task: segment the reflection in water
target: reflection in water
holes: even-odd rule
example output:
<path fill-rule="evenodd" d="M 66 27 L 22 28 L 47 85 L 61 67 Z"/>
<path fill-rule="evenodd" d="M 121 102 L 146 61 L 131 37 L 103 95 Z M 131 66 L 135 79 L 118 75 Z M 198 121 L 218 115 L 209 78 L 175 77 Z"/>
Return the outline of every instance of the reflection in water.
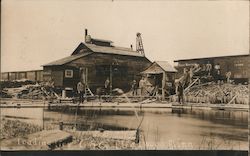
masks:
<path fill-rule="evenodd" d="M 240 143 L 244 148 L 248 146 L 248 112 L 238 111 L 208 110 L 200 110 L 161 108 L 146 108 L 137 111 L 139 116 L 145 115 L 141 128 L 144 133 L 147 143 L 157 143 L 157 146 L 162 147 L 172 141 L 180 141 L 184 143 L 191 143 L 195 145 L 200 145 L 207 138 L 213 138 L 222 142 L 225 141 L 231 141 L 235 143 Z M 77 127 L 78 130 L 94 130 L 101 128 L 108 130 L 121 130 L 136 129 L 138 125 L 138 121 L 134 114 L 134 110 L 129 108 L 112 108 L 114 109 L 106 108 L 81 108 L 78 110 Z M 45 110 L 43 119 L 42 116 L 43 110 L 40 108 L 23 108 L 19 109 L 13 108 L 3 108 L 1 111 L 1 116 L 10 117 L 16 116 L 21 120 L 28 122 L 32 122 L 36 124 L 42 124 L 43 121 L 47 125 L 57 124 L 60 120 L 72 127 L 75 120 L 74 115 L 76 107 L 63 107 L 59 109 L 49 110 Z"/>

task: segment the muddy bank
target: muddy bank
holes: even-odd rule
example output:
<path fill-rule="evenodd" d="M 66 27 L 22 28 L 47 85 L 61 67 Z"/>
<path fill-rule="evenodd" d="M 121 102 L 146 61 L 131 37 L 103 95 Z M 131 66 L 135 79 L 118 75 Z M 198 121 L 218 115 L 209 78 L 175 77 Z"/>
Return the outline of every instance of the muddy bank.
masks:
<path fill-rule="evenodd" d="M 136 145 L 135 140 L 131 139 L 118 139 L 111 136 L 101 137 L 100 135 L 99 137 L 94 134 L 96 133 L 82 133 L 70 131 L 73 136 L 73 141 L 70 143 L 59 148 L 57 149 L 68 150 L 127 150 L 142 149 L 142 147 L 141 143 L 137 144 Z M 127 134 L 126 131 L 123 131 L 119 132 L 123 134 Z"/>
<path fill-rule="evenodd" d="M 0 136 L 0 141 L 4 140 L 5 139 L 9 139 L 17 137 L 24 137 L 28 135 L 42 130 L 42 127 L 27 123 L 19 121 L 20 120 L 11 120 L 3 118 L 1 118 L 0 123 L 1 123 L 0 126 L 1 133 Z"/>

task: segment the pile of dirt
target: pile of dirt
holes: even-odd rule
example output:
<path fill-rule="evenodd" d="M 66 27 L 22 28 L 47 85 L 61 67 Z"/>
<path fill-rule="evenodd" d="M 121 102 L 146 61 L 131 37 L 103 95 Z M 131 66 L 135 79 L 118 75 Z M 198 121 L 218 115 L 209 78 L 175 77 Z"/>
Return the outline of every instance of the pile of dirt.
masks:
<path fill-rule="evenodd" d="M 31 124 L 26 123 L 18 120 L 10 120 L 2 118 L 1 120 L 0 129 L 1 129 L 0 140 L 13 138 L 18 137 L 22 137 L 32 133 L 34 133 L 42 130 L 42 127 Z"/>

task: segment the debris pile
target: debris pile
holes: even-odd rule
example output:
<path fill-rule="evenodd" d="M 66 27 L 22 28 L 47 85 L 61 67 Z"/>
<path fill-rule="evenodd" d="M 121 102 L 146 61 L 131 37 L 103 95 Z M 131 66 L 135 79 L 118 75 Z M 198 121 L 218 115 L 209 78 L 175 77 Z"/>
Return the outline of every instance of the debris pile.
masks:
<path fill-rule="evenodd" d="M 1 92 L 0 97 L 5 98 L 10 98 L 12 97 L 24 99 L 51 99 L 55 98 L 55 95 L 52 93 L 53 91 L 54 90 L 49 87 L 36 83 L 38 84 L 32 84 L 24 85 L 20 87 L 14 88 L 4 88 Z"/>
<path fill-rule="evenodd" d="M 19 121 L 20 120 L 8 120 L 3 118 L 1 119 L 1 123 L 0 125 L 1 129 L 0 140 L 13 138 L 16 137 L 22 137 L 32 133 L 34 133 L 42 130 L 43 129 L 39 126 L 34 125 Z"/>
<path fill-rule="evenodd" d="M 0 86 L 2 91 L 3 88 L 16 88 L 21 87 L 25 85 L 31 85 L 29 84 L 33 85 L 37 83 L 35 82 L 30 80 L 24 79 L 20 80 L 10 81 L 0 81 Z"/>
<path fill-rule="evenodd" d="M 205 83 L 207 84 L 198 85 L 191 87 L 185 94 L 185 100 L 186 102 L 197 103 L 209 103 L 216 104 L 221 103 L 226 104 L 230 103 L 231 104 L 248 104 L 249 102 L 249 89 L 247 85 L 239 85 L 227 84 L 223 84 L 219 85 L 214 83 Z"/>
<path fill-rule="evenodd" d="M 3 98 L 10 98 L 13 97 L 9 94 L 8 93 L 6 90 L 0 90 L 0 97 Z"/>

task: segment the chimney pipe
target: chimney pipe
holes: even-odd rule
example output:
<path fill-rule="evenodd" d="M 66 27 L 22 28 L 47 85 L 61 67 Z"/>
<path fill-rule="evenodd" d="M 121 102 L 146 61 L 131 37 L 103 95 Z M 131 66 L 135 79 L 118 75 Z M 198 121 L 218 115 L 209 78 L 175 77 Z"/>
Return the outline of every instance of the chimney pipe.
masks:
<path fill-rule="evenodd" d="M 88 31 L 89 30 L 85 29 L 85 39 L 88 34 Z"/>

